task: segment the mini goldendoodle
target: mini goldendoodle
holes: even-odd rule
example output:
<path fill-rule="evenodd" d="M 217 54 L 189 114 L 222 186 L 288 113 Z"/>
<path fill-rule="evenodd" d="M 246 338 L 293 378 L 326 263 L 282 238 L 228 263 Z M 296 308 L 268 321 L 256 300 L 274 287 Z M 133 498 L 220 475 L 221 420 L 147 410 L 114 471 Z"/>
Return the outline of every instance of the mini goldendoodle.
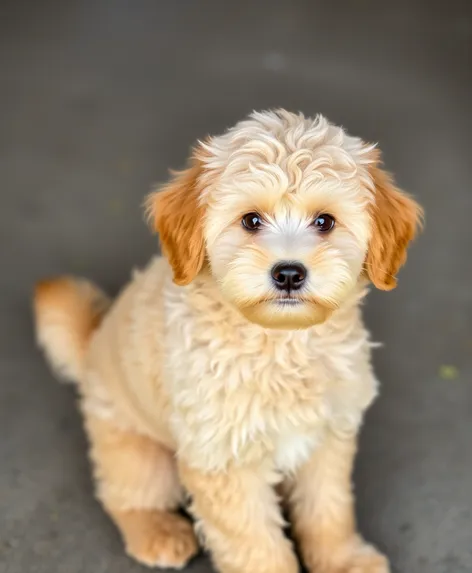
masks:
<path fill-rule="evenodd" d="M 369 283 L 385 291 L 396 287 L 396 274 L 405 260 L 407 247 L 422 219 L 419 205 L 397 188 L 381 166 L 379 151 L 319 116 L 313 119 L 280 110 L 253 114 L 222 135 L 196 144 L 187 169 L 174 174 L 169 184 L 148 197 L 145 209 L 159 235 L 164 255 L 135 276 L 112 305 L 98 288 L 84 280 L 64 277 L 39 283 L 34 299 L 38 340 L 57 373 L 78 384 L 98 498 L 121 532 L 128 553 L 147 566 L 182 568 L 198 550 L 193 525 L 177 512 L 189 493 L 197 531 L 222 573 L 295 573 L 299 567 L 290 541 L 284 536 L 281 506 L 286 507 L 303 561 L 310 573 L 386 573 L 388 561 L 356 532 L 351 477 L 357 437 L 364 413 L 377 394 L 377 381 L 371 367 L 369 334 L 363 324 L 360 307 Z"/>

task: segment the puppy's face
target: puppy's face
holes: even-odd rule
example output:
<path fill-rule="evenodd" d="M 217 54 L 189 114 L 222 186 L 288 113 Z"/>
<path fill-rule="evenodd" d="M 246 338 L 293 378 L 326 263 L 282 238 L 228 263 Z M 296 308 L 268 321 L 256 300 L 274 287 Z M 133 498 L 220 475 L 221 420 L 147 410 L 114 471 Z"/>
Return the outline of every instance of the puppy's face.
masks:
<path fill-rule="evenodd" d="M 370 222 L 367 207 L 366 193 L 362 193 L 360 178 L 351 164 L 345 171 L 333 169 L 333 155 L 320 147 L 317 152 L 293 154 L 280 164 L 273 164 L 264 157 L 257 158 L 252 141 L 241 149 L 242 158 L 233 158 L 210 197 L 205 224 L 205 237 L 211 269 L 226 299 L 233 303 L 248 319 L 267 327 L 286 328 L 305 327 L 324 321 L 334 309 L 339 307 L 356 284 L 362 269 L 367 249 Z"/>
<path fill-rule="evenodd" d="M 340 307 L 365 273 L 380 288 L 388 289 L 396 285 L 394 276 L 405 257 L 406 244 L 413 236 L 419 213 L 418 205 L 394 188 L 387 175 L 377 167 L 378 153 L 320 117 L 314 120 L 280 111 L 254 115 L 225 134 L 202 145 L 195 154 L 192 166 L 176 178 L 163 192 L 150 197 L 148 206 L 160 233 L 163 247 L 174 269 L 174 278 L 179 285 L 190 282 L 206 262 L 218 284 L 223 296 L 251 321 L 266 327 L 292 329 L 309 327 L 327 319 L 334 310 Z"/>

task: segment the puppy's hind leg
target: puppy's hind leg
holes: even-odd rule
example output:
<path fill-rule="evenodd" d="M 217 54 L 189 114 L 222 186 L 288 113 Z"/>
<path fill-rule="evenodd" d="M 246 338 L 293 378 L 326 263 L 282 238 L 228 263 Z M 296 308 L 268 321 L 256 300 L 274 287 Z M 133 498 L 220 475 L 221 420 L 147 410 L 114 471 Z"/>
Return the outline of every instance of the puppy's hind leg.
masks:
<path fill-rule="evenodd" d="M 147 437 L 119 429 L 112 422 L 87 415 L 86 426 L 90 441 L 90 455 L 93 465 L 98 497 L 120 531 L 128 554 L 144 565 L 167 568 L 182 568 L 198 550 L 197 542 L 190 522 L 175 512 L 182 499 L 182 492 L 176 470 L 173 454 L 163 446 Z"/>

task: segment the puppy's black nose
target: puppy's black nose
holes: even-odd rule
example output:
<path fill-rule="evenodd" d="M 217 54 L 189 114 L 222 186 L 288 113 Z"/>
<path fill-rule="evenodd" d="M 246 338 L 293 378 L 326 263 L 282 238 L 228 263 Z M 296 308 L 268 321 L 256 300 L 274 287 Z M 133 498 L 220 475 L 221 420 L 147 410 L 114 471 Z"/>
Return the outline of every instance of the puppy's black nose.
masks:
<path fill-rule="evenodd" d="M 307 273 L 306 268 L 300 263 L 282 262 L 275 265 L 272 270 L 271 273 L 274 284 L 279 290 L 284 290 L 288 292 L 299 289 L 305 281 Z"/>

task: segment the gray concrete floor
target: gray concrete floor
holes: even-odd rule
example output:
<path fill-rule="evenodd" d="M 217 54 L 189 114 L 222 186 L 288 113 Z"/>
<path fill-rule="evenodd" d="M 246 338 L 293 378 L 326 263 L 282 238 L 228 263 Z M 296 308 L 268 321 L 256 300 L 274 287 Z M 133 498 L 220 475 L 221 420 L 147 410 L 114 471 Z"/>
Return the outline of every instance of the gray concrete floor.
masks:
<path fill-rule="evenodd" d="M 56 384 L 34 345 L 30 312 L 30 290 L 36 278 L 63 272 L 88 275 L 113 292 L 127 280 L 131 267 L 145 262 L 157 246 L 142 222 L 140 204 L 151 183 L 165 178 L 167 168 L 181 166 L 192 140 L 230 125 L 252 109 L 280 106 L 309 113 L 321 112 L 366 139 L 380 141 L 388 164 L 404 187 L 417 195 L 426 208 L 427 230 L 413 249 L 397 291 L 389 294 L 372 293 L 366 312 L 374 334 L 386 347 L 376 352 L 376 365 L 384 390 L 366 422 L 356 474 L 359 519 L 364 533 L 391 556 L 395 573 L 470 573 L 472 569 L 472 265 L 469 260 L 472 246 L 471 76 L 472 10 L 471 2 L 401 1 L 228 2 L 141 0 L 47 0 L 32 2 L 3 0 L 0 22 L 1 89 L 0 94 L 0 572 L 5 573 L 141 572 L 141 568 L 125 558 L 116 532 L 93 499 L 83 436 L 72 388 Z M 190 571 L 208 571 L 208 561 L 202 557 L 192 563 Z"/>

